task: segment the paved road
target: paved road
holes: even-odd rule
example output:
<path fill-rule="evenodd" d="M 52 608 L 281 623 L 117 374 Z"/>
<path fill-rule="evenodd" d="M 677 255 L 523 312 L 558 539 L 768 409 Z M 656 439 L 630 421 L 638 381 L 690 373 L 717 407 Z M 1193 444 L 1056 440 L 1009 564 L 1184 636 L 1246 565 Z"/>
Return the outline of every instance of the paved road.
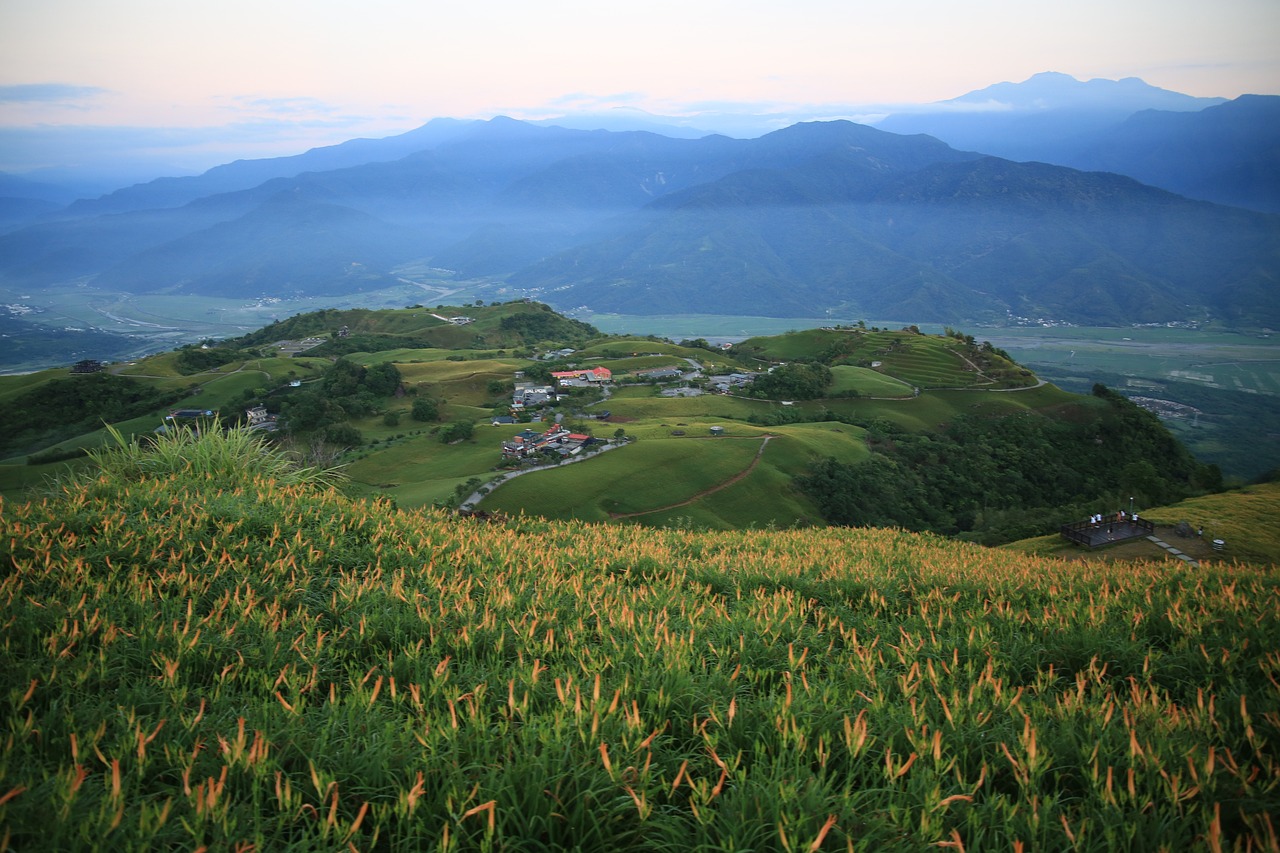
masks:
<path fill-rule="evenodd" d="M 554 464 L 531 467 L 505 473 L 486 484 L 483 488 L 487 488 L 490 494 L 500 486 L 509 480 L 522 475 L 535 472 L 553 469 L 588 460 L 600 454 L 625 445 L 606 444 L 605 446 L 592 453 L 562 460 Z M 486 496 L 478 490 L 465 499 L 459 508 L 474 509 L 479 502 Z"/>

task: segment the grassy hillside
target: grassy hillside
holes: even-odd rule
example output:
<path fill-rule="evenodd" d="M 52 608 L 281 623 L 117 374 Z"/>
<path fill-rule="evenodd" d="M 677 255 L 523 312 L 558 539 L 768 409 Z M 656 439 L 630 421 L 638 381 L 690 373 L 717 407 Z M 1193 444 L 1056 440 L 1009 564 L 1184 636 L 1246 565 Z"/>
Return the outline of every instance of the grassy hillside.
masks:
<path fill-rule="evenodd" d="M 1189 499 L 1171 505 L 1148 509 L 1141 514 L 1157 525 L 1157 534 L 1175 547 L 1202 561 L 1239 560 L 1280 566 L 1280 483 L 1272 482 Z M 1160 547 L 1144 542 L 1087 553 L 1055 534 L 1011 543 L 1004 547 L 1025 553 L 1047 556 L 1064 556 L 1085 559 L 1106 559 L 1113 556 L 1128 559 L 1138 556 L 1155 559 L 1163 556 Z M 1173 529 L 1185 521 L 1197 534 L 1191 539 L 1183 538 Z M 1220 553 L 1213 550 L 1212 541 L 1223 540 L 1224 548 Z"/>
<path fill-rule="evenodd" d="M 483 509 L 656 526 L 675 525 L 717 529 L 838 523 L 892 525 L 1002 542 L 1049 530 L 1081 510 L 1075 503 L 1135 494 L 1145 507 L 1213 487 L 1210 478 L 1195 480 L 1184 452 L 1151 439 L 1150 430 L 1099 398 L 1065 394 L 1010 362 L 1002 351 L 962 334 L 924 335 L 913 329 L 830 328 L 752 339 L 728 350 L 635 337 L 607 336 L 531 302 L 386 310 L 327 310 L 297 316 L 211 348 L 189 347 L 111 368 L 110 375 L 1 378 L 0 492 L 14 499 L 104 439 L 104 421 L 131 435 L 150 435 L 173 407 L 216 411 L 229 424 L 257 405 L 280 417 L 280 442 L 305 459 L 346 463 L 354 495 L 391 497 L 403 508 L 458 502 L 511 467 L 501 456 L 501 443 L 524 426 L 490 428 L 494 416 L 509 416 L 516 377 L 545 384 L 559 368 L 608 366 L 616 380 L 610 387 L 576 389 L 549 410 L 523 412 L 610 440 L 619 429 L 638 443 L 563 470 L 531 472 L 485 495 Z M 756 373 L 756 381 L 718 394 L 708 378 L 679 379 L 666 388 L 632 382 L 643 368 L 699 366 L 702 376 Z M 713 426 L 727 429 L 728 447 L 693 441 Z M 876 481 L 868 506 L 853 506 L 841 496 L 852 490 L 870 495 L 865 478 Z M 1122 430 L 1131 456 L 1101 459 Z"/>
<path fill-rule="evenodd" d="M 0 760 L 0 835 L 12 849 L 580 849 L 585 850 L 1268 849 L 1280 800 L 1280 698 L 1274 638 L 1280 633 L 1280 577 L 1273 568 L 1231 563 L 1188 570 L 1148 562 L 1114 569 L 997 551 L 891 530 L 698 532 L 523 519 L 492 525 L 347 499 L 306 479 L 287 487 L 265 475 L 270 456 L 220 451 L 220 433 L 185 451 L 198 464 L 129 462 L 35 504 L 3 503 L 0 520 L 4 750 Z"/>

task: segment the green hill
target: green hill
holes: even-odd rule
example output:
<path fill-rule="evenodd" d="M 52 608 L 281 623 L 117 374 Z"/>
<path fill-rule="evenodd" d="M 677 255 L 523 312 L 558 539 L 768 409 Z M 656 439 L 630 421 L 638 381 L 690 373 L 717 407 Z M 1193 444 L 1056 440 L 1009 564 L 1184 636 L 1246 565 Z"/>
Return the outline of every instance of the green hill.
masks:
<path fill-rule="evenodd" d="M 1113 567 L 1003 552 L 890 529 L 703 532 L 521 518 L 488 523 L 349 499 L 235 436 L 212 431 L 192 444 L 107 454 L 105 473 L 70 482 L 41 502 L 3 504 L 0 520 L 4 742 L 0 818 L 5 843 L 17 849 L 552 849 L 617 850 L 754 849 L 1266 849 L 1280 802 L 1275 645 L 1280 626 L 1280 587 L 1275 568 L 1227 562 L 1189 569 L 1164 562 Z"/>
<path fill-rule="evenodd" d="M 387 310 L 328 310 L 297 316 L 214 346 L 188 346 L 87 377 L 55 371 L 0 381 L 0 490 L 13 499 L 68 464 L 83 465 L 83 451 L 105 440 L 104 422 L 132 436 L 153 434 L 173 408 L 215 412 L 229 425 L 260 407 L 278 418 L 277 444 L 313 464 L 345 464 L 353 496 L 393 498 L 402 507 L 469 504 L 485 510 L 644 525 L 742 529 L 771 526 L 886 525 L 958 535 L 991 545 L 1055 530 L 1062 521 L 1133 496 L 1142 508 L 1214 490 L 1221 478 L 1191 457 L 1156 421 L 1113 394 L 1074 396 L 1042 383 L 996 348 L 958 332 L 926 336 L 913 329 L 832 328 L 751 339 L 729 349 L 605 334 L 535 303 L 517 302 Z M 503 458 L 501 445 L 526 427 L 542 433 L 553 419 L 600 444 L 617 443 L 607 454 L 556 470 L 537 470 L 567 458 L 550 453 L 524 463 Z M 552 384 L 552 371 L 569 367 L 611 370 L 613 383 L 565 389 L 544 408 L 512 409 L 514 383 Z M 653 379 L 649 368 L 677 368 L 679 374 Z M 515 413 L 527 423 L 489 426 Z"/>

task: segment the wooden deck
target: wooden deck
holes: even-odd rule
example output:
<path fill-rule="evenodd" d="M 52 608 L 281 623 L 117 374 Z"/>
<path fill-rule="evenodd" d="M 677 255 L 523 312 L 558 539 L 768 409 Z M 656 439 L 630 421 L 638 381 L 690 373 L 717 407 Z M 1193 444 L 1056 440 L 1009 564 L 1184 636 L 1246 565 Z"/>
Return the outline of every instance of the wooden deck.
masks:
<path fill-rule="evenodd" d="M 1086 520 L 1062 525 L 1060 529 L 1061 535 L 1071 541 L 1090 549 L 1153 535 L 1154 523 L 1140 517 L 1137 521 L 1128 518 L 1124 521 L 1106 520 L 1096 524 Z"/>

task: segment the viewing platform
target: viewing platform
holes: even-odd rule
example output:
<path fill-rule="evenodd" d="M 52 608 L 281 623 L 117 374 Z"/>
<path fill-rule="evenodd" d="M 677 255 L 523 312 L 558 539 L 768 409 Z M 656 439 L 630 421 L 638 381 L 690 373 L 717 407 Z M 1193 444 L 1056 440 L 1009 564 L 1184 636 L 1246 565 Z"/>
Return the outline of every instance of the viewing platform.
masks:
<path fill-rule="evenodd" d="M 1070 541 L 1090 549 L 1153 535 L 1154 523 L 1142 518 L 1134 519 L 1128 515 L 1121 521 L 1112 516 L 1096 523 L 1086 520 L 1065 524 L 1060 527 L 1060 534 Z"/>

